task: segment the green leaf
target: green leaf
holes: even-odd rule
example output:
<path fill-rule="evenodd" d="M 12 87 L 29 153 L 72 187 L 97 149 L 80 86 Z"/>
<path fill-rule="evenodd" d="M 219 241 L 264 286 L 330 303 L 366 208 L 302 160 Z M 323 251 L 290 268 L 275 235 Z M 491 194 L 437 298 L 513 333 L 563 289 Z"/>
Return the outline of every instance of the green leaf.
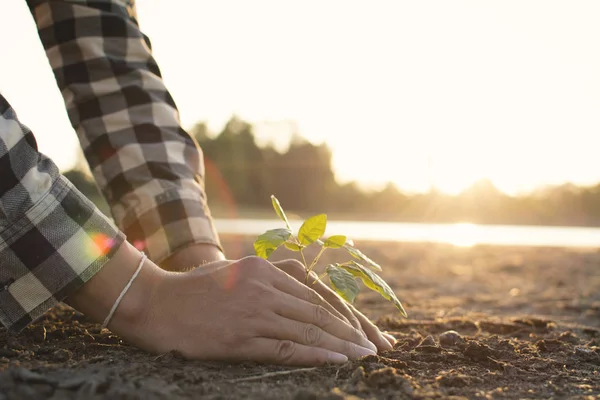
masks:
<path fill-rule="evenodd" d="M 314 242 L 320 238 L 325 232 L 327 220 L 327 216 L 324 214 L 321 214 L 308 218 L 302 225 L 298 233 L 298 238 L 301 244 L 308 245 Z"/>
<path fill-rule="evenodd" d="M 345 245 L 344 248 L 355 258 L 365 262 L 373 269 L 377 270 L 378 271 L 382 271 L 382 267 L 364 254 L 359 250 L 355 248 L 350 245 Z"/>
<path fill-rule="evenodd" d="M 404 317 L 407 317 L 407 313 L 393 291 L 384 280 L 369 269 L 354 261 L 350 261 L 349 263 L 339 264 L 339 267 L 344 269 L 354 276 L 361 278 L 364 284 L 371 289 L 380 293 L 385 298 L 395 304 L 395 305 L 400 311 Z"/>
<path fill-rule="evenodd" d="M 331 285 L 335 292 L 339 294 L 342 298 L 352 304 L 360 290 L 355 278 L 351 273 L 335 265 L 329 265 L 326 270 L 329 276 Z"/>
<path fill-rule="evenodd" d="M 302 250 L 303 247 L 302 247 L 297 244 L 293 242 L 286 241 L 284 244 L 287 249 L 298 252 Z"/>
<path fill-rule="evenodd" d="M 324 242 L 323 247 L 327 248 L 331 248 L 334 249 L 343 247 L 345 244 L 347 239 L 346 236 L 342 235 L 333 235 L 335 236 L 331 236 Z"/>
<path fill-rule="evenodd" d="M 266 259 L 279 247 L 287 241 L 292 234 L 291 230 L 284 228 L 270 230 L 260 235 L 254 243 L 254 248 L 257 256 Z"/>
<path fill-rule="evenodd" d="M 275 211 L 282 221 L 284 221 L 287 227 L 290 231 L 292 230 L 289 222 L 286 215 L 281 206 L 277 198 L 273 195 L 271 195 L 272 204 Z"/>

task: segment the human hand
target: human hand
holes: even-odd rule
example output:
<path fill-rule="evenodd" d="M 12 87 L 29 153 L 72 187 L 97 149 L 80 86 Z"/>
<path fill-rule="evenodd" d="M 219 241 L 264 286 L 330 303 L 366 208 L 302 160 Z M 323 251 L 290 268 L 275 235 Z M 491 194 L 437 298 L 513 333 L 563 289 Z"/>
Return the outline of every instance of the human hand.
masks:
<path fill-rule="evenodd" d="M 368 339 L 377 346 L 379 351 L 387 350 L 391 350 L 396 341 L 394 337 L 386 333 L 380 331 L 378 327 L 352 305 L 345 301 L 328 286 L 319 280 L 313 284 L 318 276 L 312 271 L 308 286 L 318 293 L 340 313 L 344 316 L 345 320 L 354 327 L 364 332 Z M 302 283 L 305 281 L 306 271 L 302 263 L 293 259 L 282 261 L 272 263 L 279 268 Z"/>
<path fill-rule="evenodd" d="M 326 285 L 323 282 L 319 281 L 312 285 L 308 285 L 318 293 L 343 316 L 343 320 L 363 332 L 372 343 L 374 343 L 379 351 L 390 350 L 395 342 L 395 338 L 388 334 L 382 332 L 364 315 L 353 306 L 345 301 Z M 216 246 L 208 244 L 194 244 L 179 251 L 160 265 L 164 269 L 174 271 L 188 271 L 203 265 L 207 262 L 226 259 L 224 255 Z M 304 284 L 305 278 L 305 270 L 302 264 L 296 260 L 291 259 L 274 263 L 272 264 L 293 277 L 300 282 Z M 313 272 L 311 284 L 317 277 Z"/>
<path fill-rule="evenodd" d="M 151 352 L 160 353 L 176 350 L 186 358 L 211 360 L 252 361 L 292 365 L 316 365 L 329 362 L 342 363 L 349 358 L 356 358 L 375 353 L 376 347 L 364 337 L 362 333 L 344 321 L 344 317 L 317 293 L 270 263 L 257 257 L 248 257 L 238 261 L 217 261 L 186 273 L 166 273 L 148 260 L 117 309 L 109 325 L 110 329 L 134 345 Z M 139 260 L 139 253 L 130 250 L 131 254 L 121 259 L 126 265 L 115 266 L 113 260 L 68 300 L 69 304 L 98 320 L 103 318 L 127 280 L 122 281 L 122 277 L 129 276 Z M 111 282 L 111 276 L 118 276 L 121 281 Z M 116 286 L 118 291 L 109 289 Z"/>

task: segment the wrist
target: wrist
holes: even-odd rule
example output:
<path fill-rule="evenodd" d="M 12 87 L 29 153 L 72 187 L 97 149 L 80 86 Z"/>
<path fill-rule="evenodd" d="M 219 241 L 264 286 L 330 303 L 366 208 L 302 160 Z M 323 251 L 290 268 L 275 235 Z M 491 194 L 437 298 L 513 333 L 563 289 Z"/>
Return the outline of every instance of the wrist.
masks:
<path fill-rule="evenodd" d="M 78 290 L 67 298 L 65 302 L 97 322 L 102 322 L 109 313 L 113 305 L 134 274 L 141 260 L 141 253 L 126 241 L 108 262 L 104 265 L 100 271 Z M 127 339 L 132 339 L 139 327 L 147 319 L 147 311 L 156 287 L 165 273 L 150 261 L 146 259 L 138 275 L 122 299 L 109 323 L 109 329 Z"/>
<path fill-rule="evenodd" d="M 215 261 L 225 260 L 225 256 L 221 250 L 215 245 L 206 243 L 195 243 L 182 248 L 174 253 L 165 260 L 160 263 L 160 267 L 165 270 L 170 271 L 186 272 L 192 270 L 201 265 Z"/>

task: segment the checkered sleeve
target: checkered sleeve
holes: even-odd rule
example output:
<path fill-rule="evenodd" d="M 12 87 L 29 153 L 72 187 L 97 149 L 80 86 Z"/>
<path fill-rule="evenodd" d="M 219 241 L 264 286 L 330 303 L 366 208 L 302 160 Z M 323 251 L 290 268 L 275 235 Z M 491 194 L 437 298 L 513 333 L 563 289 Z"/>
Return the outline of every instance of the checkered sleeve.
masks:
<path fill-rule="evenodd" d="M 146 252 L 153 261 L 159 263 L 177 250 L 195 243 L 206 243 L 221 247 L 208 209 L 204 187 L 204 170 L 202 153 L 196 141 L 181 127 L 178 110 L 162 79 L 160 71 L 152 54 L 149 39 L 139 31 L 134 0 L 28 0 L 39 34 L 65 102 L 71 122 L 77 133 L 86 157 L 98 185 L 110 206 L 112 214 L 117 224 L 137 248 Z"/>
<path fill-rule="evenodd" d="M 124 236 L 93 204 L 59 173 L 54 163 L 38 151 L 35 139 L 31 131 L 21 124 L 7 101 L 0 94 L 0 322 L 9 329 L 19 331 L 92 277 L 110 258 L 124 241 Z"/>

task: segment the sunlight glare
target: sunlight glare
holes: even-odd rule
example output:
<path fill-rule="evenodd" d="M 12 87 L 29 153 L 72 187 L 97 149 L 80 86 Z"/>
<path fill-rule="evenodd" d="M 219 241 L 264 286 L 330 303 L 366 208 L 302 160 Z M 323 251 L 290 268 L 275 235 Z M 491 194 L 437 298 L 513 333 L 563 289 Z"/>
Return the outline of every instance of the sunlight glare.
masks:
<path fill-rule="evenodd" d="M 478 226 L 474 224 L 470 223 L 458 223 L 453 225 L 448 237 L 447 242 L 455 246 L 460 247 L 472 247 L 478 243 Z"/>

